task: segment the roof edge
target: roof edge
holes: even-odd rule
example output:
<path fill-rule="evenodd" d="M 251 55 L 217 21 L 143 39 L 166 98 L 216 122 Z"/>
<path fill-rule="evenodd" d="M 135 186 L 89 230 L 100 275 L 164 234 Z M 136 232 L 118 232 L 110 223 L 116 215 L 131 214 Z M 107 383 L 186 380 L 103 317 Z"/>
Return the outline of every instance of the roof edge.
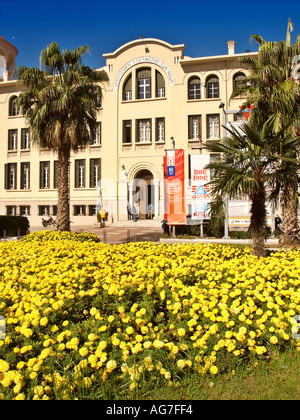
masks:
<path fill-rule="evenodd" d="M 185 50 L 185 46 L 186 45 L 182 44 L 173 45 L 165 41 L 159 40 L 161 39 L 151 38 L 141 38 L 134 40 L 127 43 L 123 45 L 111 53 L 107 53 L 103 54 L 103 57 L 107 59 L 116 57 L 122 53 L 124 51 L 135 46 L 145 44 L 158 44 L 170 49 L 170 50 L 174 51 L 178 51 L 178 50 L 182 51 Z"/>

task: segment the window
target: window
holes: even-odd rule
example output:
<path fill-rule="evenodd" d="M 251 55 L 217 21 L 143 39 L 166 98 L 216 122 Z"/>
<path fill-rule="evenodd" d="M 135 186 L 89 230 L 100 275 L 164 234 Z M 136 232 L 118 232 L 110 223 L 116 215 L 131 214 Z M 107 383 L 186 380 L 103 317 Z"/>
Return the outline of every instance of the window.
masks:
<path fill-rule="evenodd" d="M 132 142 L 132 121 L 130 120 L 124 120 L 123 123 L 123 143 L 126 144 L 126 143 L 128 144 Z"/>
<path fill-rule="evenodd" d="M 97 214 L 97 210 L 96 205 L 89 205 L 88 208 L 88 212 L 89 216 L 95 216 Z"/>
<path fill-rule="evenodd" d="M 233 91 L 239 87 L 243 87 L 245 85 L 245 81 L 246 77 L 244 73 L 240 72 L 238 73 L 236 73 L 233 77 Z"/>
<path fill-rule="evenodd" d="M 149 119 L 144 119 L 142 120 L 137 120 L 137 136 L 136 141 L 141 143 L 144 142 L 151 142 L 151 120 Z"/>
<path fill-rule="evenodd" d="M 197 77 L 193 77 L 189 79 L 188 88 L 188 99 L 201 99 L 201 83 L 199 78 Z"/>
<path fill-rule="evenodd" d="M 18 140 L 18 130 L 16 129 L 11 129 L 9 130 L 8 131 L 8 149 L 9 151 L 13 151 L 17 150 Z"/>
<path fill-rule="evenodd" d="M 54 161 L 53 164 L 54 165 L 53 170 L 53 188 L 56 189 L 58 188 L 58 161 Z"/>
<path fill-rule="evenodd" d="M 242 122 L 246 122 L 246 119 L 243 113 L 243 112 L 240 111 L 240 112 L 235 113 L 233 116 L 233 120 L 235 121 Z"/>
<path fill-rule="evenodd" d="M 38 215 L 41 216 L 49 216 L 50 214 L 50 206 L 48 205 L 39 205 L 38 208 Z"/>
<path fill-rule="evenodd" d="M 40 163 L 40 189 L 49 189 L 50 187 L 50 162 L 48 161 L 43 161 L 41 162 Z"/>
<path fill-rule="evenodd" d="M 85 188 L 85 160 L 75 160 L 75 188 Z"/>
<path fill-rule="evenodd" d="M 101 122 L 97 122 L 96 124 L 95 135 L 92 140 L 90 144 L 94 146 L 100 146 L 101 144 Z"/>
<path fill-rule="evenodd" d="M 74 208 L 74 216 L 80 216 L 84 215 L 85 217 L 86 213 L 86 206 L 84 205 L 74 205 L 73 210 Z"/>
<path fill-rule="evenodd" d="M 9 216 L 16 216 L 17 214 L 17 207 L 15 206 L 6 206 L 6 215 Z"/>
<path fill-rule="evenodd" d="M 220 115 L 218 114 L 215 114 L 211 115 L 207 115 L 207 138 L 210 139 L 216 139 L 220 137 Z"/>
<path fill-rule="evenodd" d="M 163 118 L 156 118 L 156 142 L 164 142 L 165 140 L 165 119 Z"/>
<path fill-rule="evenodd" d="M 219 98 L 219 80 L 217 76 L 211 76 L 207 79 L 206 86 L 206 92 L 207 98 Z"/>
<path fill-rule="evenodd" d="M 16 189 L 17 189 L 17 163 L 7 163 L 9 164 L 5 164 L 5 189 L 9 190 Z"/>
<path fill-rule="evenodd" d="M 17 116 L 19 114 L 19 110 L 17 104 L 17 100 L 18 100 L 17 96 L 14 96 L 10 98 L 9 103 L 9 116 Z"/>
<path fill-rule="evenodd" d="M 162 75 L 159 71 L 156 70 L 156 97 L 158 98 L 165 97 L 165 83 L 164 79 Z"/>
<path fill-rule="evenodd" d="M 21 149 L 24 150 L 29 150 L 30 148 L 30 136 L 29 129 L 27 128 L 22 128 L 21 131 Z"/>
<path fill-rule="evenodd" d="M 101 177 L 101 159 L 99 158 L 97 159 L 90 159 L 90 188 L 93 188 L 98 187 Z"/>
<path fill-rule="evenodd" d="M 141 69 L 137 70 L 137 99 L 146 99 L 151 98 L 151 69 L 147 68 L 143 68 L 145 69 Z"/>
<path fill-rule="evenodd" d="M 23 206 L 19 206 L 19 212 L 20 216 L 29 216 L 30 214 L 30 206 L 28 205 L 21 205 Z"/>
<path fill-rule="evenodd" d="M 123 99 L 124 101 L 128 101 L 132 99 L 132 75 L 130 74 L 127 78 L 124 84 L 123 91 Z"/>
<path fill-rule="evenodd" d="M 21 165 L 21 183 L 20 188 L 23 189 L 30 189 L 30 164 L 29 162 L 27 163 L 22 162 Z"/>
<path fill-rule="evenodd" d="M 201 115 L 194 115 L 188 117 L 188 136 L 189 140 L 200 140 L 201 138 Z"/>

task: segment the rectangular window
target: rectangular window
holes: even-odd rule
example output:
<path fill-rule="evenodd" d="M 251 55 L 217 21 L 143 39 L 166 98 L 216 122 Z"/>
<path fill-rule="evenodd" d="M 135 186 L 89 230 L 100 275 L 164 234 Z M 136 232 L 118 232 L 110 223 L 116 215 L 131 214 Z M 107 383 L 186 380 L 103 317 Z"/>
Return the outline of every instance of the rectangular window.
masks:
<path fill-rule="evenodd" d="M 219 82 L 217 81 L 210 81 L 212 82 L 208 82 L 207 86 L 208 92 L 208 98 L 219 98 Z"/>
<path fill-rule="evenodd" d="M 211 115 L 207 115 L 207 138 L 210 139 L 218 139 L 220 136 L 220 115 L 218 114 L 215 114 Z"/>
<path fill-rule="evenodd" d="M 22 205 L 24 206 L 19 206 L 19 212 L 20 216 L 29 216 L 30 214 L 30 206 L 28 205 Z"/>
<path fill-rule="evenodd" d="M 6 215 L 9 216 L 16 216 L 17 214 L 17 207 L 15 206 L 6 206 Z"/>
<path fill-rule="evenodd" d="M 101 122 L 98 122 L 96 126 L 95 135 L 91 142 L 91 145 L 98 146 L 102 145 L 101 144 Z"/>
<path fill-rule="evenodd" d="M 123 142 L 124 144 L 128 143 L 127 144 L 132 142 L 132 121 L 130 120 L 124 120 L 123 123 Z"/>
<path fill-rule="evenodd" d="M 7 163 L 9 164 L 5 164 L 5 189 L 9 190 L 12 189 L 17 189 L 17 163 Z"/>
<path fill-rule="evenodd" d="M 25 162 L 21 162 L 21 183 L 20 188 L 23 189 L 30 189 L 30 164 L 29 162 L 23 163 Z"/>
<path fill-rule="evenodd" d="M 11 129 L 9 130 L 8 131 L 8 150 L 13 151 L 13 150 L 17 150 L 18 138 L 18 130 L 16 129 Z"/>
<path fill-rule="evenodd" d="M 151 120 L 149 119 L 145 119 L 143 120 L 137 120 L 137 137 L 136 141 L 140 143 L 147 142 L 151 142 Z"/>
<path fill-rule="evenodd" d="M 40 189 L 49 189 L 50 187 L 50 162 L 48 161 L 43 161 L 41 162 L 40 163 Z"/>
<path fill-rule="evenodd" d="M 30 133 L 28 128 L 22 128 L 21 131 L 21 149 L 24 150 L 29 150 L 30 148 Z"/>
<path fill-rule="evenodd" d="M 150 78 L 145 78 L 143 79 L 139 79 L 138 82 L 138 99 L 147 99 L 151 97 L 150 92 L 151 87 Z"/>
<path fill-rule="evenodd" d="M 74 205 L 73 210 L 74 208 L 74 216 L 85 216 L 86 214 L 86 206 L 84 205 Z"/>
<path fill-rule="evenodd" d="M 48 205 L 39 205 L 38 208 L 38 212 L 39 216 L 49 216 L 50 214 L 50 206 Z"/>
<path fill-rule="evenodd" d="M 85 188 L 85 160 L 75 160 L 75 188 Z"/>
<path fill-rule="evenodd" d="M 188 136 L 189 140 L 200 140 L 201 138 L 201 115 L 193 115 L 188 117 Z"/>
<path fill-rule="evenodd" d="M 101 179 L 101 159 L 99 158 L 97 159 L 90 159 L 90 188 L 94 188 L 98 187 L 99 183 Z"/>
<path fill-rule="evenodd" d="M 96 205 L 89 205 L 88 208 L 89 216 L 95 216 L 96 214 Z"/>
<path fill-rule="evenodd" d="M 165 140 L 165 119 L 163 118 L 156 118 L 156 142 L 164 142 Z"/>

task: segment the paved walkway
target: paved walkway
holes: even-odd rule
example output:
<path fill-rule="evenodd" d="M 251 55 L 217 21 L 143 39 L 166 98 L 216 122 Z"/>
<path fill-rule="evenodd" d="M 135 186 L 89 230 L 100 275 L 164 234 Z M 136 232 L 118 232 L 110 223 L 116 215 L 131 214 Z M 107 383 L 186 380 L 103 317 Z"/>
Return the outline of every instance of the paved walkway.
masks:
<path fill-rule="evenodd" d="M 92 225 L 87 225 L 77 226 L 71 225 L 71 230 L 74 232 L 86 232 L 95 233 L 100 238 L 101 242 L 111 244 L 117 244 L 129 242 L 134 242 L 149 241 L 158 242 L 163 234 L 160 221 L 136 221 L 138 222 L 129 221 L 123 223 L 119 222 L 109 225 L 105 225 L 105 228 L 96 227 Z M 31 227 L 30 232 L 45 230 L 55 230 L 56 228 L 52 226 L 45 228 L 41 226 Z"/>
<path fill-rule="evenodd" d="M 240 239 L 227 239 L 205 238 L 185 239 L 171 238 L 162 238 L 163 232 L 160 221 L 148 220 L 135 222 L 131 221 L 125 222 L 119 222 L 109 225 L 106 224 L 103 228 L 92 226 L 94 225 L 71 226 L 71 230 L 75 232 L 88 232 L 95 233 L 100 239 L 102 243 L 114 244 L 118 244 L 130 242 L 138 242 L 147 241 L 173 243 L 195 243 L 199 242 L 210 243 L 244 244 L 251 245 L 252 240 L 248 239 L 244 240 Z M 268 239 L 265 244 L 273 247 L 278 245 L 278 239 Z M 48 229 L 49 230 L 55 230 L 55 227 L 44 228 L 41 226 L 36 227 L 32 227 L 30 232 Z"/>

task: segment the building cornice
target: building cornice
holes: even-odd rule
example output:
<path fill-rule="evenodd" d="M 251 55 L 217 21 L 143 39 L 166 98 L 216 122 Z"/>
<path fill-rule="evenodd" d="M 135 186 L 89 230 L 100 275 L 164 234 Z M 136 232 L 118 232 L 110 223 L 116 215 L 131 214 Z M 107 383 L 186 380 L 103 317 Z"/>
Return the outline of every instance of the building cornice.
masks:
<path fill-rule="evenodd" d="M 155 44 L 160 45 L 169 49 L 173 51 L 183 51 L 185 50 L 185 46 L 184 44 L 172 45 L 165 41 L 153 38 L 141 38 L 134 40 L 127 43 L 123 45 L 111 53 L 106 53 L 102 55 L 106 59 L 111 59 L 115 58 L 122 53 L 127 50 L 134 47 L 139 45 L 150 44 Z"/>

